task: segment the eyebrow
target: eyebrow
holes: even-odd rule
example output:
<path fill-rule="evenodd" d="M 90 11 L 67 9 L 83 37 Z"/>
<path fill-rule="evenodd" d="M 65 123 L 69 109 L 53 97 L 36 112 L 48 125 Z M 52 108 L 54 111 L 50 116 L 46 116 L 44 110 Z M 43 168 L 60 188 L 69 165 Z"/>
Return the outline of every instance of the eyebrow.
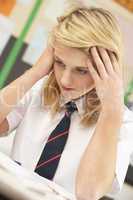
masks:
<path fill-rule="evenodd" d="M 83 70 L 84 69 L 85 70 L 89 70 L 88 67 L 78 66 L 74 66 L 77 68 Z M 60 59 L 62 58 L 60 58 L 56 55 L 55 54 L 55 59 L 57 59 L 63 63 L 64 64 L 63 60 Z"/>

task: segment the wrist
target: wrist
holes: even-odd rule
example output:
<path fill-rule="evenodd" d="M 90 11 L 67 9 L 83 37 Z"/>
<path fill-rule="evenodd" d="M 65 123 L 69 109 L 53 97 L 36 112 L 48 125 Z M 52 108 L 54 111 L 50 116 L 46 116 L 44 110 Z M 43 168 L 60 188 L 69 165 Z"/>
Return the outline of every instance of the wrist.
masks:
<path fill-rule="evenodd" d="M 101 110 L 102 112 L 110 115 L 110 114 L 115 115 L 117 116 L 118 114 L 118 116 L 123 114 L 124 108 L 124 102 L 122 105 L 122 103 L 118 105 L 111 104 L 113 105 L 104 106 L 103 105 Z"/>
<path fill-rule="evenodd" d="M 123 115 L 123 108 L 117 108 L 117 109 L 113 107 L 114 108 L 103 108 L 101 111 L 100 116 L 111 123 L 111 122 L 115 124 L 116 123 L 117 124 L 121 124 L 122 123 Z"/>
<path fill-rule="evenodd" d="M 26 70 L 25 74 L 26 72 L 26 74 L 34 79 L 35 79 L 35 81 L 41 80 L 40 79 L 44 76 L 46 75 L 42 73 L 37 69 L 39 68 L 31 67 L 30 69 Z"/>

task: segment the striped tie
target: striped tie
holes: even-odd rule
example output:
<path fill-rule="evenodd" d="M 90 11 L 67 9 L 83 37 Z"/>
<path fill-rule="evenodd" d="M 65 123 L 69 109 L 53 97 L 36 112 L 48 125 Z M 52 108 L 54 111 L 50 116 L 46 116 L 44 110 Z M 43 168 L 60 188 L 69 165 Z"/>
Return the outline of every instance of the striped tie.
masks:
<path fill-rule="evenodd" d="M 55 173 L 65 145 L 68 137 L 69 129 L 70 125 L 71 115 L 75 110 L 77 110 L 76 104 L 73 102 L 68 102 L 66 105 L 66 111 L 64 116 L 56 127 L 52 132 L 49 137 L 45 146 L 43 150 L 40 158 L 35 169 L 35 172 L 39 174 L 39 175 L 51 180 L 53 179 Z"/>

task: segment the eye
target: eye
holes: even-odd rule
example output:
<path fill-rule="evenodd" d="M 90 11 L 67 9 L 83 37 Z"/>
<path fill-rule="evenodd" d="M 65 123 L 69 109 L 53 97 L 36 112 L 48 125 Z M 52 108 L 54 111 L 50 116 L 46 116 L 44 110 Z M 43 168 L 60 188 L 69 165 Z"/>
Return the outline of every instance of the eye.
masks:
<path fill-rule="evenodd" d="M 55 62 L 58 63 L 59 66 L 65 66 L 64 63 L 63 63 L 60 61 L 55 59 Z"/>
<path fill-rule="evenodd" d="M 78 73 L 83 75 L 88 73 L 89 71 L 88 70 L 78 69 L 76 70 Z"/>

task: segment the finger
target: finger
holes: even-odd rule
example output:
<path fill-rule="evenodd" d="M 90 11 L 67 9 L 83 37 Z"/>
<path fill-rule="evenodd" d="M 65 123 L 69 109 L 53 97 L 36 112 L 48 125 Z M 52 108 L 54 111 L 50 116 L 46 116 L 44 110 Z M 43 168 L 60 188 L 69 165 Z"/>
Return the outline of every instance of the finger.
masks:
<path fill-rule="evenodd" d="M 88 68 L 90 72 L 95 83 L 97 83 L 98 82 L 100 78 L 98 74 L 90 60 L 88 58 L 87 62 Z"/>
<path fill-rule="evenodd" d="M 114 53 L 110 51 L 108 51 L 112 64 L 114 68 L 114 71 L 118 73 L 120 73 L 120 67 L 118 62 Z"/>
<path fill-rule="evenodd" d="M 107 73 L 111 75 L 112 74 L 114 73 L 114 69 L 112 65 L 111 59 L 107 51 L 108 50 L 103 49 L 105 48 L 99 47 L 98 46 L 98 50 L 102 60 L 106 69 Z"/>
<path fill-rule="evenodd" d="M 100 57 L 96 48 L 97 47 L 92 47 L 91 49 L 91 53 L 93 57 L 94 61 L 96 65 L 101 78 L 104 79 L 106 76 L 107 78 L 107 73 L 105 69 L 105 67 Z"/>

